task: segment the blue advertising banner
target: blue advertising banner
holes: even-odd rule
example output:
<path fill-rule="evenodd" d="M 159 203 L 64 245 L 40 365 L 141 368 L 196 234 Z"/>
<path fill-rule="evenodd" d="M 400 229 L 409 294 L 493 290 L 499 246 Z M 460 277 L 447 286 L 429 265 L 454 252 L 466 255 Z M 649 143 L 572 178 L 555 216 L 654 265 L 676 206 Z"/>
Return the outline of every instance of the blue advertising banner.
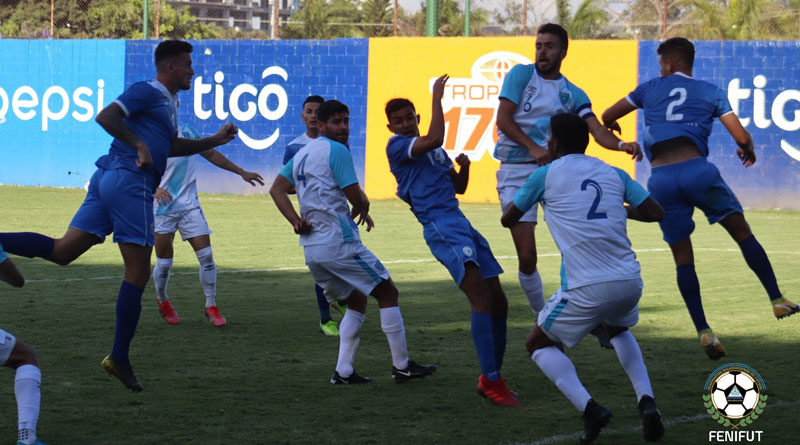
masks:
<path fill-rule="evenodd" d="M 800 132 L 800 62 L 800 42 L 793 41 L 767 42 L 740 42 L 695 42 L 694 77 L 714 83 L 726 91 L 733 110 L 753 137 L 757 159 L 752 167 L 744 169 L 736 154 L 736 144 L 721 124 L 716 121 L 709 142 L 709 160 L 718 166 L 724 179 L 735 192 L 744 207 L 755 209 L 779 208 L 800 210 Z M 660 42 L 644 41 L 639 44 L 639 83 L 660 75 L 656 50 Z M 645 184 L 651 172 L 647 161 L 637 164 L 636 179 Z M 638 130 L 641 135 L 643 124 L 641 113 L 638 119 Z"/>
<path fill-rule="evenodd" d="M 124 55 L 124 41 L 102 40 L 0 40 L 0 184 L 85 187 L 94 171 L 94 161 L 107 150 L 112 139 L 94 121 L 97 112 L 108 104 L 123 87 L 125 66 Z"/>

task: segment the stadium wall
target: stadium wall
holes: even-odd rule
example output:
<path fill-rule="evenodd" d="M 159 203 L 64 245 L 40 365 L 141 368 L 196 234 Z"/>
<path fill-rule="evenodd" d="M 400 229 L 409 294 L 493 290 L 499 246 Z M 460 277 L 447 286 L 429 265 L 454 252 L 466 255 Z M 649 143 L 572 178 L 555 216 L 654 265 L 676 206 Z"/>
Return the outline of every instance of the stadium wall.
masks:
<path fill-rule="evenodd" d="M 382 107 L 392 97 L 407 97 L 416 104 L 424 134 L 430 121 L 430 82 L 444 72 L 452 75 L 444 100 L 447 125 L 445 148 L 453 156 L 466 152 L 473 161 L 470 186 L 463 200 L 474 202 L 496 202 L 496 162 L 490 157 L 495 138 L 495 110 L 502 77 L 515 63 L 529 63 L 533 56 L 533 39 L 522 37 L 506 38 L 392 38 L 315 41 L 195 41 L 193 90 L 179 93 L 179 120 L 206 134 L 213 133 L 228 120 L 240 126 L 240 137 L 220 150 L 245 169 L 258 171 L 270 180 L 279 170 L 285 145 L 304 130 L 300 117 L 302 100 L 311 93 L 341 100 L 351 106 L 351 147 L 360 179 L 372 199 L 393 197 L 395 185 L 383 150 L 390 135 Z M 106 151 L 111 138 L 92 121 L 97 112 L 133 82 L 153 78 L 152 53 L 157 41 L 61 40 L 0 40 L 0 157 L 0 184 L 83 187 L 94 170 L 94 160 Z M 747 208 L 799 208 L 800 162 L 800 99 L 798 42 L 698 42 L 695 75 L 721 85 L 756 142 L 758 161 L 751 169 L 743 169 L 735 155 L 735 147 L 720 125 L 715 123 L 710 156 Z M 572 41 L 563 66 L 564 75 L 587 92 L 597 114 L 633 89 L 639 81 L 659 75 L 654 42 L 618 41 Z M 235 176 L 203 162 L 197 185 L 202 192 L 263 193 L 264 188 L 253 189 Z M 648 163 L 635 164 L 624 155 L 604 150 L 592 143 L 589 152 L 634 174 L 641 183 L 649 177 Z M 631 115 L 622 120 L 623 137 L 629 141 L 637 128 L 637 116 Z"/>

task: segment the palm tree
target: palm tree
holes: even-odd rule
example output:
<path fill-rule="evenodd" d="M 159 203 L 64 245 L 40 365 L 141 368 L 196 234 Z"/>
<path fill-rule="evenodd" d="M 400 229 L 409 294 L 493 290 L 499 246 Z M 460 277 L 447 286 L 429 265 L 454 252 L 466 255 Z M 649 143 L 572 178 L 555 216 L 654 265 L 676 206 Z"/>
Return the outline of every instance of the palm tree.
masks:
<path fill-rule="evenodd" d="M 571 38 L 579 39 L 602 38 L 608 38 L 613 36 L 613 32 L 608 29 L 609 17 L 608 13 L 598 4 L 598 0 L 583 0 L 576 11 L 574 15 L 570 15 L 569 0 L 556 0 L 557 15 L 559 23 L 569 32 Z"/>

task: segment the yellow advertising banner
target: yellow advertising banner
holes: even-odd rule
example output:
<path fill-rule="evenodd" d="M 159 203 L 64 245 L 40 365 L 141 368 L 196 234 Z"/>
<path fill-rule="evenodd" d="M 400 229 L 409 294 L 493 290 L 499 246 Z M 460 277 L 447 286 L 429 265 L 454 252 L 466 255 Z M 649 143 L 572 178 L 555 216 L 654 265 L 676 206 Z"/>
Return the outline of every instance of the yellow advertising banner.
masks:
<path fill-rule="evenodd" d="M 492 156 L 497 135 L 495 121 L 498 98 L 504 77 L 514 64 L 533 64 L 535 41 L 534 37 L 450 38 L 370 38 L 365 176 L 365 190 L 371 199 L 395 197 L 396 183 L 390 171 L 385 151 L 386 145 L 392 134 L 388 129 L 384 108 L 388 100 L 399 97 L 411 99 L 420 117 L 420 134 L 426 134 L 430 122 L 432 82 L 445 72 L 451 76 L 442 101 L 445 115 L 446 134 L 443 147 L 453 159 L 462 152 L 471 158 L 470 182 L 466 194 L 459 198 L 465 202 L 498 202 L 495 174 L 500 164 Z M 586 92 L 598 117 L 608 107 L 634 89 L 637 83 L 637 41 L 571 41 L 561 72 L 573 83 Z M 597 157 L 634 175 L 634 165 L 629 156 L 601 148 L 592 140 L 586 153 Z M 622 138 L 628 142 L 636 139 L 635 112 L 620 121 L 623 131 Z"/>

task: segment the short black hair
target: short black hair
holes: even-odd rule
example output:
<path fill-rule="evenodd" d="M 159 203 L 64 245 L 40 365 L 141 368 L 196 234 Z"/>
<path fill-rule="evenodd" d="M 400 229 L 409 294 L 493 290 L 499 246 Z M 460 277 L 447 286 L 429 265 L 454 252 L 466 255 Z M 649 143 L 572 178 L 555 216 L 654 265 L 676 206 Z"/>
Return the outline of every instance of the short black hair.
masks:
<path fill-rule="evenodd" d="M 682 37 L 674 37 L 666 40 L 659 45 L 657 49 L 657 54 L 674 62 L 685 64 L 687 68 L 691 69 L 692 68 L 695 55 L 695 48 L 691 41 Z"/>
<path fill-rule="evenodd" d="M 155 51 L 154 58 L 155 56 L 155 63 L 157 67 L 161 62 L 178 56 L 184 53 L 192 54 L 193 46 L 186 41 L 178 40 L 166 40 L 159 43 Z"/>
<path fill-rule="evenodd" d="M 349 116 L 349 108 L 344 104 L 337 100 L 334 99 L 323 102 L 317 110 L 317 122 L 326 122 L 333 116 L 338 113 L 347 113 Z"/>
<path fill-rule="evenodd" d="M 406 107 L 410 107 L 415 110 L 414 104 L 410 100 L 403 98 L 394 98 L 387 102 L 385 108 L 385 112 L 388 120 L 390 119 L 390 115 L 395 112 L 400 110 Z"/>
<path fill-rule="evenodd" d="M 322 104 L 325 102 L 324 98 L 318 95 L 312 95 L 307 97 L 304 101 L 302 105 L 303 107 L 308 103 L 315 103 Z"/>
<path fill-rule="evenodd" d="M 568 47 L 568 34 L 567 30 L 558 24 L 552 23 L 547 23 L 540 26 L 537 31 L 537 34 L 551 34 L 555 35 L 559 38 L 561 45 L 561 50 L 566 51 Z"/>
<path fill-rule="evenodd" d="M 573 113 L 560 113 L 551 117 L 550 122 L 550 127 L 551 137 L 558 142 L 561 150 L 565 153 L 585 153 L 589 140 L 589 130 L 588 125 L 584 119 Z"/>

